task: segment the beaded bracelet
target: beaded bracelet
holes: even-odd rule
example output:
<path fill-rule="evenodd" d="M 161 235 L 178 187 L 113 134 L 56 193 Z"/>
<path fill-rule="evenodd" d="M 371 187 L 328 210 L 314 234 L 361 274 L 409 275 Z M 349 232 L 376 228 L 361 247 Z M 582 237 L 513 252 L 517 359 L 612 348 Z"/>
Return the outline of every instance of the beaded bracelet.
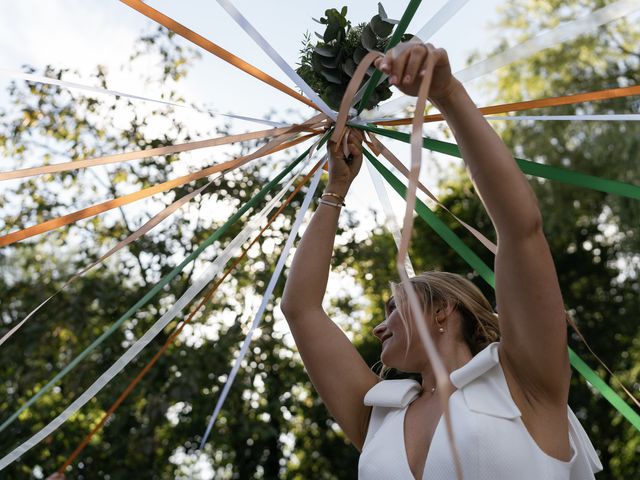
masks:
<path fill-rule="evenodd" d="M 342 208 L 343 204 L 339 204 L 327 201 L 321 198 L 318 201 L 319 205 L 320 204 L 331 206 L 340 209 Z"/>
<path fill-rule="evenodd" d="M 337 198 L 342 206 L 346 206 L 345 203 L 345 198 L 337 194 L 330 192 L 325 192 L 321 195 L 322 197 L 327 196 L 331 196 Z"/>

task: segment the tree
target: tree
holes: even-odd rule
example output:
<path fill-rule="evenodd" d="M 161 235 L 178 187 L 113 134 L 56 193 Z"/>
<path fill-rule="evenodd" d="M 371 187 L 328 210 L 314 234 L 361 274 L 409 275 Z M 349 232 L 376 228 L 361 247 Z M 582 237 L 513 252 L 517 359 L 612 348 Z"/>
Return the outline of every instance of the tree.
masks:
<path fill-rule="evenodd" d="M 553 244 L 553 250 L 562 278 L 566 303 L 575 313 L 579 325 L 594 349 L 628 386 L 633 386 L 638 376 L 639 334 L 637 314 L 640 310 L 637 253 L 640 249 L 640 233 L 637 222 L 640 211 L 640 203 L 631 199 L 559 185 L 552 182 L 536 183 L 547 230 Z M 513 101 L 525 98 L 539 98 L 637 84 L 639 79 L 640 52 L 637 48 L 640 32 L 636 21 L 622 19 L 600 28 L 593 34 L 545 51 L 501 70 L 493 87 L 500 101 Z M 513 122 L 503 126 L 502 137 L 522 156 L 554 165 L 560 165 L 594 175 L 637 184 L 640 170 L 636 160 L 640 127 L 636 122 L 535 122 L 522 124 Z M 639 470 L 640 434 L 574 374 L 571 403 L 580 406 L 581 418 L 600 451 L 606 469 L 599 478 L 624 478 Z M 539 2 L 533 1 L 506 4 L 499 26 L 519 41 L 610 3 L 605 1 L 546 2 L 545 8 L 556 13 L 547 15 Z M 638 108 L 635 97 L 541 110 L 535 114 L 627 113 Z M 585 358 L 591 358 L 585 348 L 574 338 L 575 349 Z M 597 372 L 611 382 L 605 370 L 601 368 Z"/>
<path fill-rule="evenodd" d="M 197 476 L 223 478 L 278 478 L 286 475 L 287 467 L 297 453 L 302 459 L 299 471 L 320 471 L 337 449 L 345 449 L 339 433 L 310 440 L 309 428 L 324 428 L 328 416 L 315 398 L 309 396 L 310 386 L 301 365 L 280 333 L 273 333 L 274 317 L 271 308 L 228 397 L 206 449 L 198 455 L 197 446 L 246 330 L 245 299 L 262 295 L 301 200 L 297 197 L 249 253 L 249 258 L 220 289 L 196 320 L 158 362 L 83 453 L 68 474 L 69 478 L 180 478 Z M 291 158 L 295 151 L 268 158 L 224 176 L 180 213 L 73 284 L 53 300 L 0 349 L 3 382 L 0 392 L 0 410 L 6 419 L 227 219 L 220 212 L 232 212 L 253 195 Z M 72 158 L 85 158 L 122 151 L 157 147 L 228 132 L 229 125 L 222 125 L 215 131 L 198 131 L 175 119 L 172 108 L 145 108 L 122 100 L 75 96 L 54 86 L 12 84 L 9 93 L 13 105 L 1 114 L 0 145 L 7 169 Z M 169 203 L 204 184 L 202 180 L 144 202 L 21 242 L 0 251 L 0 288 L 3 334 L 76 272 L 95 259 Z M 176 154 L 113 166 L 35 177 L 4 188 L 0 202 L 5 216 L 0 228 L 3 234 L 129 191 L 162 182 L 196 166 Z M 4 455 L 49 422 L 86 388 L 189 287 L 195 269 L 209 262 L 243 226 L 239 222 L 147 305 L 3 433 L 0 448 Z M 174 329 L 175 321 L 95 398 L 48 439 L 2 472 L 12 478 L 41 477 L 59 466 Z M 198 56 L 160 29 L 142 38 L 129 66 L 135 70 L 139 59 L 155 57 L 159 69 L 146 72 L 140 83 L 163 83 L 169 101 L 180 101 L 176 88 Z M 230 154 L 212 150 L 199 164 L 226 160 Z M 248 153 L 259 145 L 251 141 L 233 149 L 233 155 Z M 303 458 L 299 443 L 288 447 L 292 438 L 319 452 Z M 98 66 L 95 81 L 106 88 L 109 73 Z M 45 75 L 63 79 L 67 71 L 47 68 Z M 317 411 L 308 424 L 307 408 L 314 404 Z"/>
<path fill-rule="evenodd" d="M 532 178 L 530 182 L 536 191 L 544 219 L 544 226 L 557 267 L 566 305 L 594 350 L 628 387 L 638 394 L 639 327 L 637 320 L 640 311 L 637 252 L 639 247 L 637 222 L 640 206 L 635 200 Z M 489 92 L 494 92 L 496 104 L 637 84 L 640 53 L 637 49 L 640 31 L 632 21 L 620 20 L 599 30 L 501 69 L 484 87 Z M 517 156 L 621 181 L 636 183 L 640 172 L 636 159 L 639 127 L 635 122 L 541 122 L 495 122 L 502 137 Z M 598 450 L 605 469 L 597 478 L 627 478 L 639 470 L 640 434 L 578 375 L 573 374 L 570 402 Z M 497 52 L 561 23 L 581 16 L 610 2 L 592 1 L 531 1 L 506 3 L 498 26 L 506 39 Z M 372 319 L 384 318 L 381 306 L 389 281 L 395 280 L 393 261 L 395 248 L 389 235 L 379 229 L 360 248 L 353 263 L 371 305 L 369 313 Z M 462 260 L 420 221 L 416 220 L 411 254 L 417 271 L 428 269 L 447 270 L 468 275 L 491 300 L 494 293 Z M 491 238 L 492 229 L 468 180 L 454 175 L 442 185 L 445 205 Z M 526 114 L 541 115 L 583 113 L 626 113 L 637 109 L 637 99 L 627 98 L 587 104 L 543 109 Z M 624 393 L 590 354 L 572 331 L 570 345 L 624 397 Z M 440 215 L 489 265 L 493 264 L 492 256 L 446 214 L 440 210 Z M 367 349 L 374 349 L 372 340 L 366 340 Z"/>

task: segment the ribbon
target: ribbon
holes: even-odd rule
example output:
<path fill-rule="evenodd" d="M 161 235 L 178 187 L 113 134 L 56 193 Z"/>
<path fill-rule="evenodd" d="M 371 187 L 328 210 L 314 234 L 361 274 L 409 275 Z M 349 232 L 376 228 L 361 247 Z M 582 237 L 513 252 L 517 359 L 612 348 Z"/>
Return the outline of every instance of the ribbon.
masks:
<path fill-rule="evenodd" d="M 350 110 L 350 106 L 358 88 L 363 80 L 368 69 L 375 60 L 383 56 L 380 52 L 371 51 L 365 55 L 354 72 L 341 101 L 340 107 L 331 138 L 331 141 L 339 145 L 343 139 Z"/>
<path fill-rule="evenodd" d="M 215 138 L 143 150 L 105 156 L 89 159 L 77 160 L 51 165 L 21 169 L 13 171 L 0 172 L 0 181 L 23 178 L 48 173 L 55 173 L 72 170 L 135 160 L 149 157 L 166 155 L 210 147 L 280 135 L 287 132 L 292 125 L 282 128 L 277 128 Z"/>
<path fill-rule="evenodd" d="M 395 213 L 391 207 L 389 198 L 381 176 L 379 172 L 373 168 L 369 162 L 365 162 L 367 166 L 368 173 L 377 195 L 385 215 L 385 225 L 392 235 L 397 248 L 399 247 L 401 236 L 401 231 Z M 415 276 L 415 271 L 408 254 L 405 260 L 404 267 L 411 276 Z"/>
<path fill-rule="evenodd" d="M 320 110 L 330 118 L 335 120 L 336 116 L 334 112 L 320 97 L 280 55 L 271 45 L 235 7 L 229 0 L 217 0 L 218 3 L 255 42 L 298 87 L 303 92 L 318 106 Z"/>
<path fill-rule="evenodd" d="M 15 413 L 0 426 L 0 432 L 16 419 L 19 415 L 49 390 L 91 352 L 115 331 L 120 325 L 131 317 L 157 294 L 190 263 L 196 259 L 206 248 L 218 240 L 251 208 L 264 199 L 269 192 L 297 165 L 304 159 L 310 149 L 308 149 L 295 160 L 246 203 L 217 230 L 160 281 L 90 345 L 74 359 L 60 372 L 32 397 Z"/>
<path fill-rule="evenodd" d="M 455 77 L 464 83 L 489 73 L 497 69 L 528 57 L 543 50 L 570 40 L 600 26 L 625 16 L 639 9 L 640 5 L 637 0 L 619 0 L 576 20 L 562 24 L 551 30 L 468 67 L 455 73 Z M 399 112 L 412 105 L 412 99 L 405 95 L 381 105 L 379 112 Z"/>
<path fill-rule="evenodd" d="M 200 291 L 206 287 L 219 272 L 231 257 L 259 226 L 273 207 L 278 203 L 297 177 L 293 176 L 285 186 L 262 210 L 259 214 L 251 218 L 247 225 L 227 246 L 220 254 L 165 314 L 141 337 L 105 372 L 66 409 L 47 425 L 0 460 L 0 471 L 56 430 L 72 415 L 92 398 L 144 349 L 193 299 Z"/>
<path fill-rule="evenodd" d="M 436 196 L 426 187 L 422 183 L 418 181 L 417 187 L 422 191 L 440 207 L 446 211 L 490 251 L 495 254 L 497 250 L 497 246 L 479 231 L 467 223 L 457 216 L 438 200 Z M 368 133 L 371 140 L 368 144 L 377 155 L 381 154 L 399 171 L 408 179 L 410 173 L 398 158 L 372 134 Z"/>
<path fill-rule="evenodd" d="M 433 35 L 439 31 L 441 27 L 449 21 L 463 6 L 467 4 L 469 0 L 448 0 L 446 4 L 441 7 L 438 11 L 418 32 L 415 36 L 424 42 L 428 41 Z"/>
<path fill-rule="evenodd" d="M 491 57 L 459 71 L 454 75 L 462 82 L 467 82 L 491 72 L 499 68 L 529 57 L 543 50 L 568 41 L 610 22 L 630 14 L 640 9 L 640 3 L 636 0 L 619 0 L 580 18 L 560 25 L 552 30 L 541 34 Z"/>
<path fill-rule="evenodd" d="M 590 121 L 598 121 L 602 122 L 611 121 L 640 121 L 640 114 L 605 114 L 599 115 L 559 115 L 537 116 L 491 116 L 485 117 L 487 120 L 518 121 Z"/>
<path fill-rule="evenodd" d="M 244 156 L 168 181 L 107 201 L 79 210 L 75 212 L 46 221 L 39 224 L 10 233 L 0 237 L 0 248 L 31 237 L 110 210 L 177 187 L 208 176 L 228 168 L 233 168 L 243 165 L 252 160 L 285 149 L 302 142 L 315 135 L 313 133 L 287 143 L 282 143 L 289 138 L 287 133 L 279 136 L 272 140 L 252 154 Z M 302 125 L 289 128 L 289 133 L 302 129 Z M 307 122 L 316 122 L 317 116 Z"/>
<path fill-rule="evenodd" d="M 502 104 L 478 108 L 480 112 L 485 115 L 492 114 L 527 110 L 532 109 L 574 104 L 586 102 L 596 101 L 640 95 L 640 85 L 628 86 L 630 87 L 613 88 L 590 92 L 525 101 Z M 392 126 L 405 125 L 411 123 L 411 118 L 397 119 L 371 118 L 366 121 L 381 126 Z M 443 114 L 433 114 L 424 116 L 425 123 L 440 121 L 444 120 Z"/>
<path fill-rule="evenodd" d="M 401 239 L 396 258 L 396 267 L 401 281 L 400 285 L 406 296 L 413 318 L 418 319 L 422 318 L 425 306 L 421 304 L 417 294 L 404 267 L 404 260 L 407 256 L 413 228 L 413 213 L 416 201 L 416 194 L 422 160 L 422 136 L 423 120 L 422 115 L 415 115 L 412 123 L 411 142 L 411 163 L 407 191 L 405 196 L 406 206 Z M 440 400 L 446 427 L 448 440 L 452 453 L 457 480 L 462 480 L 463 476 L 460 458 L 455 441 L 449 406 L 449 398 L 453 391 L 453 387 L 450 382 L 449 375 L 431 337 L 425 322 L 416 321 L 417 330 L 424 346 L 436 379 L 437 393 Z M 415 112 L 424 112 L 435 65 L 434 55 L 430 54 L 426 60 L 415 106 Z"/>
<path fill-rule="evenodd" d="M 514 158 L 523 173 L 603 192 L 640 200 L 640 186 L 585 174 L 567 169 L 539 163 L 524 159 Z M 455 157 L 463 158 L 456 144 L 425 138 L 423 140 L 423 147 L 427 149 Z M 350 126 L 409 143 L 409 135 L 405 133 L 366 125 L 350 124 Z"/>
<path fill-rule="evenodd" d="M 271 86 L 317 110 L 320 110 L 315 104 L 294 90 L 257 68 L 191 30 L 167 16 L 156 10 L 139 0 L 119 0 L 123 3 L 149 18 L 153 20 L 198 46 L 263 82 Z"/>
<path fill-rule="evenodd" d="M 282 250 L 273 273 L 271 277 L 260 305 L 249 330 L 244 340 L 238 355 L 230 372 L 221 392 L 200 443 L 200 451 L 204 448 L 212 428 L 223 405 L 238 372 L 242 361 L 246 355 L 254 333 L 259 326 L 267 306 L 271 299 L 272 294 L 279 279 L 293 243 L 297 237 L 297 234 L 306 213 L 316 190 L 322 174 L 322 169 L 318 168 L 297 215 L 286 243 Z M 327 157 L 326 154 L 320 163 L 325 164 Z"/>
<path fill-rule="evenodd" d="M 249 250 L 262 236 L 266 230 L 290 203 L 309 179 L 320 168 L 320 161 L 314 167 L 302 180 L 294 190 L 271 217 L 267 223 L 248 245 L 244 247 L 241 254 L 235 259 L 233 263 L 214 284 L 200 301 L 187 318 L 172 332 L 163 345 L 153 357 L 130 383 L 105 413 L 98 424 L 90 431 L 58 470 L 58 473 L 62 474 L 84 449 L 95 435 L 100 430 L 121 404 L 128 396 L 147 373 L 183 330 L 185 326 L 192 322 L 194 317 L 211 299 L 213 295 L 224 281 L 235 269 L 241 260 L 245 258 Z"/>
<path fill-rule="evenodd" d="M 184 196 L 177 200 L 157 214 L 134 232 L 118 243 L 97 260 L 76 273 L 68 280 L 54 293 L 32 310 L 26 317 L 4 334 L 0 340 L 0 346 L 4 343 L 28 321 L 33 316 L 52 299 L 63 291 L 73 282 L 117 252 L 121 249 L 143 236 L 182 206 L 201 193 L 211 185 L 220 175 L 198 189 Z M 234 169 L 229 169 L 226 173 Z"/>
<path fill-rule="evenodd" d="M 464 243 L 461 239 L 422 202 L 418 200 L 415 210 L 422 219 L 488 283 L 495 290 L 494 276 L 493 271 L 471 250 Z M 609 401 L 612 406 L 640 431 L 640 416 L 608 385 L 569 347 L 569 356 L 572 366 Z M 401 197 L 405 195 L 406 187 L 369 152 L 365 148 L 364 153 L 374 166 Z"/>
<path fill-rule="evenodd" d="M 58 86 L 70 90 L 76 90 L 127 98 L 166 105 L 180 108 L 189 109 L 201 113 L 232 118 L 278 127 L 285 126 L 282 123 L 251 117 L 232 114 L 225 114 L 211 110 L 201 109 L 190 105 L 142 96 L 134 94 L 73 82 L 65 81 L 45 76 L 31 74 L 17 70 L 0 68 L 0 76 L 21 79 L 31 83 L 37 83 Z"/>

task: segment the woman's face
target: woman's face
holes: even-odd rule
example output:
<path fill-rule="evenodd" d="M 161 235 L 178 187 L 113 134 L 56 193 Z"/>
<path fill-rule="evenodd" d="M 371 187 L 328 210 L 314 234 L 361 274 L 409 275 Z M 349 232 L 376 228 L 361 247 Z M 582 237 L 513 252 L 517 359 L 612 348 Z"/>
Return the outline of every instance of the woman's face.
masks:
<path fill-rule="evenodd" d="M 420 341 L 415 325 L 409 327 L 412 331 L 411 340 L 409 340 L 409 335 L 398 310 L 393 296 L 386 304 L 386 320 L 374 328 L 373 333 L 382 343 L 381 361 L 386 365 L 407 372 L 417 372 L 421 370 L 421 363 L 425 360 L 420 353 L 424 350 L 416 347 L 415 343 Z"/>

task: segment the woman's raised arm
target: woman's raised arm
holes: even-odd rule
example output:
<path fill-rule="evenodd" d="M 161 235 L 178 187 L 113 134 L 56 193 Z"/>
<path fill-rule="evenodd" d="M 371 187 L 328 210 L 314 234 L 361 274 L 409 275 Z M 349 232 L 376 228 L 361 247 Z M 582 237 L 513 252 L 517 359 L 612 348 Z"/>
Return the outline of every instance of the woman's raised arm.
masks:
<path fill-rule="evenodd" d="M 506 372 L 516 380 L 527 400 L 566 406 L 569 385 L 569 370 L 564 306 L 554 265 L 547 242 L 542 231 L 542 220 L 535 195 L 507 148 L 481 114 L 460 82 L 453 77 L 446 52 L 429 45 L 419 45 L 406 50 L 396 58 L 389 54 L 375 64 L 390 76 L 390 80 L 406 93 L 415 95 L 421 82 L 427 56 L 435 56 L 435 64 L 429 96 L 431 101 L 443 114 L 454 134 L 475 186 L 497 231 L 498 247 L 495 263 L 496 293 L 501 333 L 501 359 Z"/>
<path fill-rule="evenodd" d="M 361 144 L 355 132 L 349 138 L 350 161 L 345 160 L 341 148 L 336 149 L 336 144 L 330 144 L 329 181 L 320 203 L 297 248 L 287 280 L 281 304 L 281 308 L 286 318 L 309 376 L 325 404 L 352 443 L 360 450 L 364 442 L 371 407 L 364 407 L 363 400 L 366 392 L 377 383 L 378 377 L 372 372 L 350 341 L 335 323 L 327 315 L 321 306 L 326 289 L 341 203 L 360 168 L 362 160 Z"/>

